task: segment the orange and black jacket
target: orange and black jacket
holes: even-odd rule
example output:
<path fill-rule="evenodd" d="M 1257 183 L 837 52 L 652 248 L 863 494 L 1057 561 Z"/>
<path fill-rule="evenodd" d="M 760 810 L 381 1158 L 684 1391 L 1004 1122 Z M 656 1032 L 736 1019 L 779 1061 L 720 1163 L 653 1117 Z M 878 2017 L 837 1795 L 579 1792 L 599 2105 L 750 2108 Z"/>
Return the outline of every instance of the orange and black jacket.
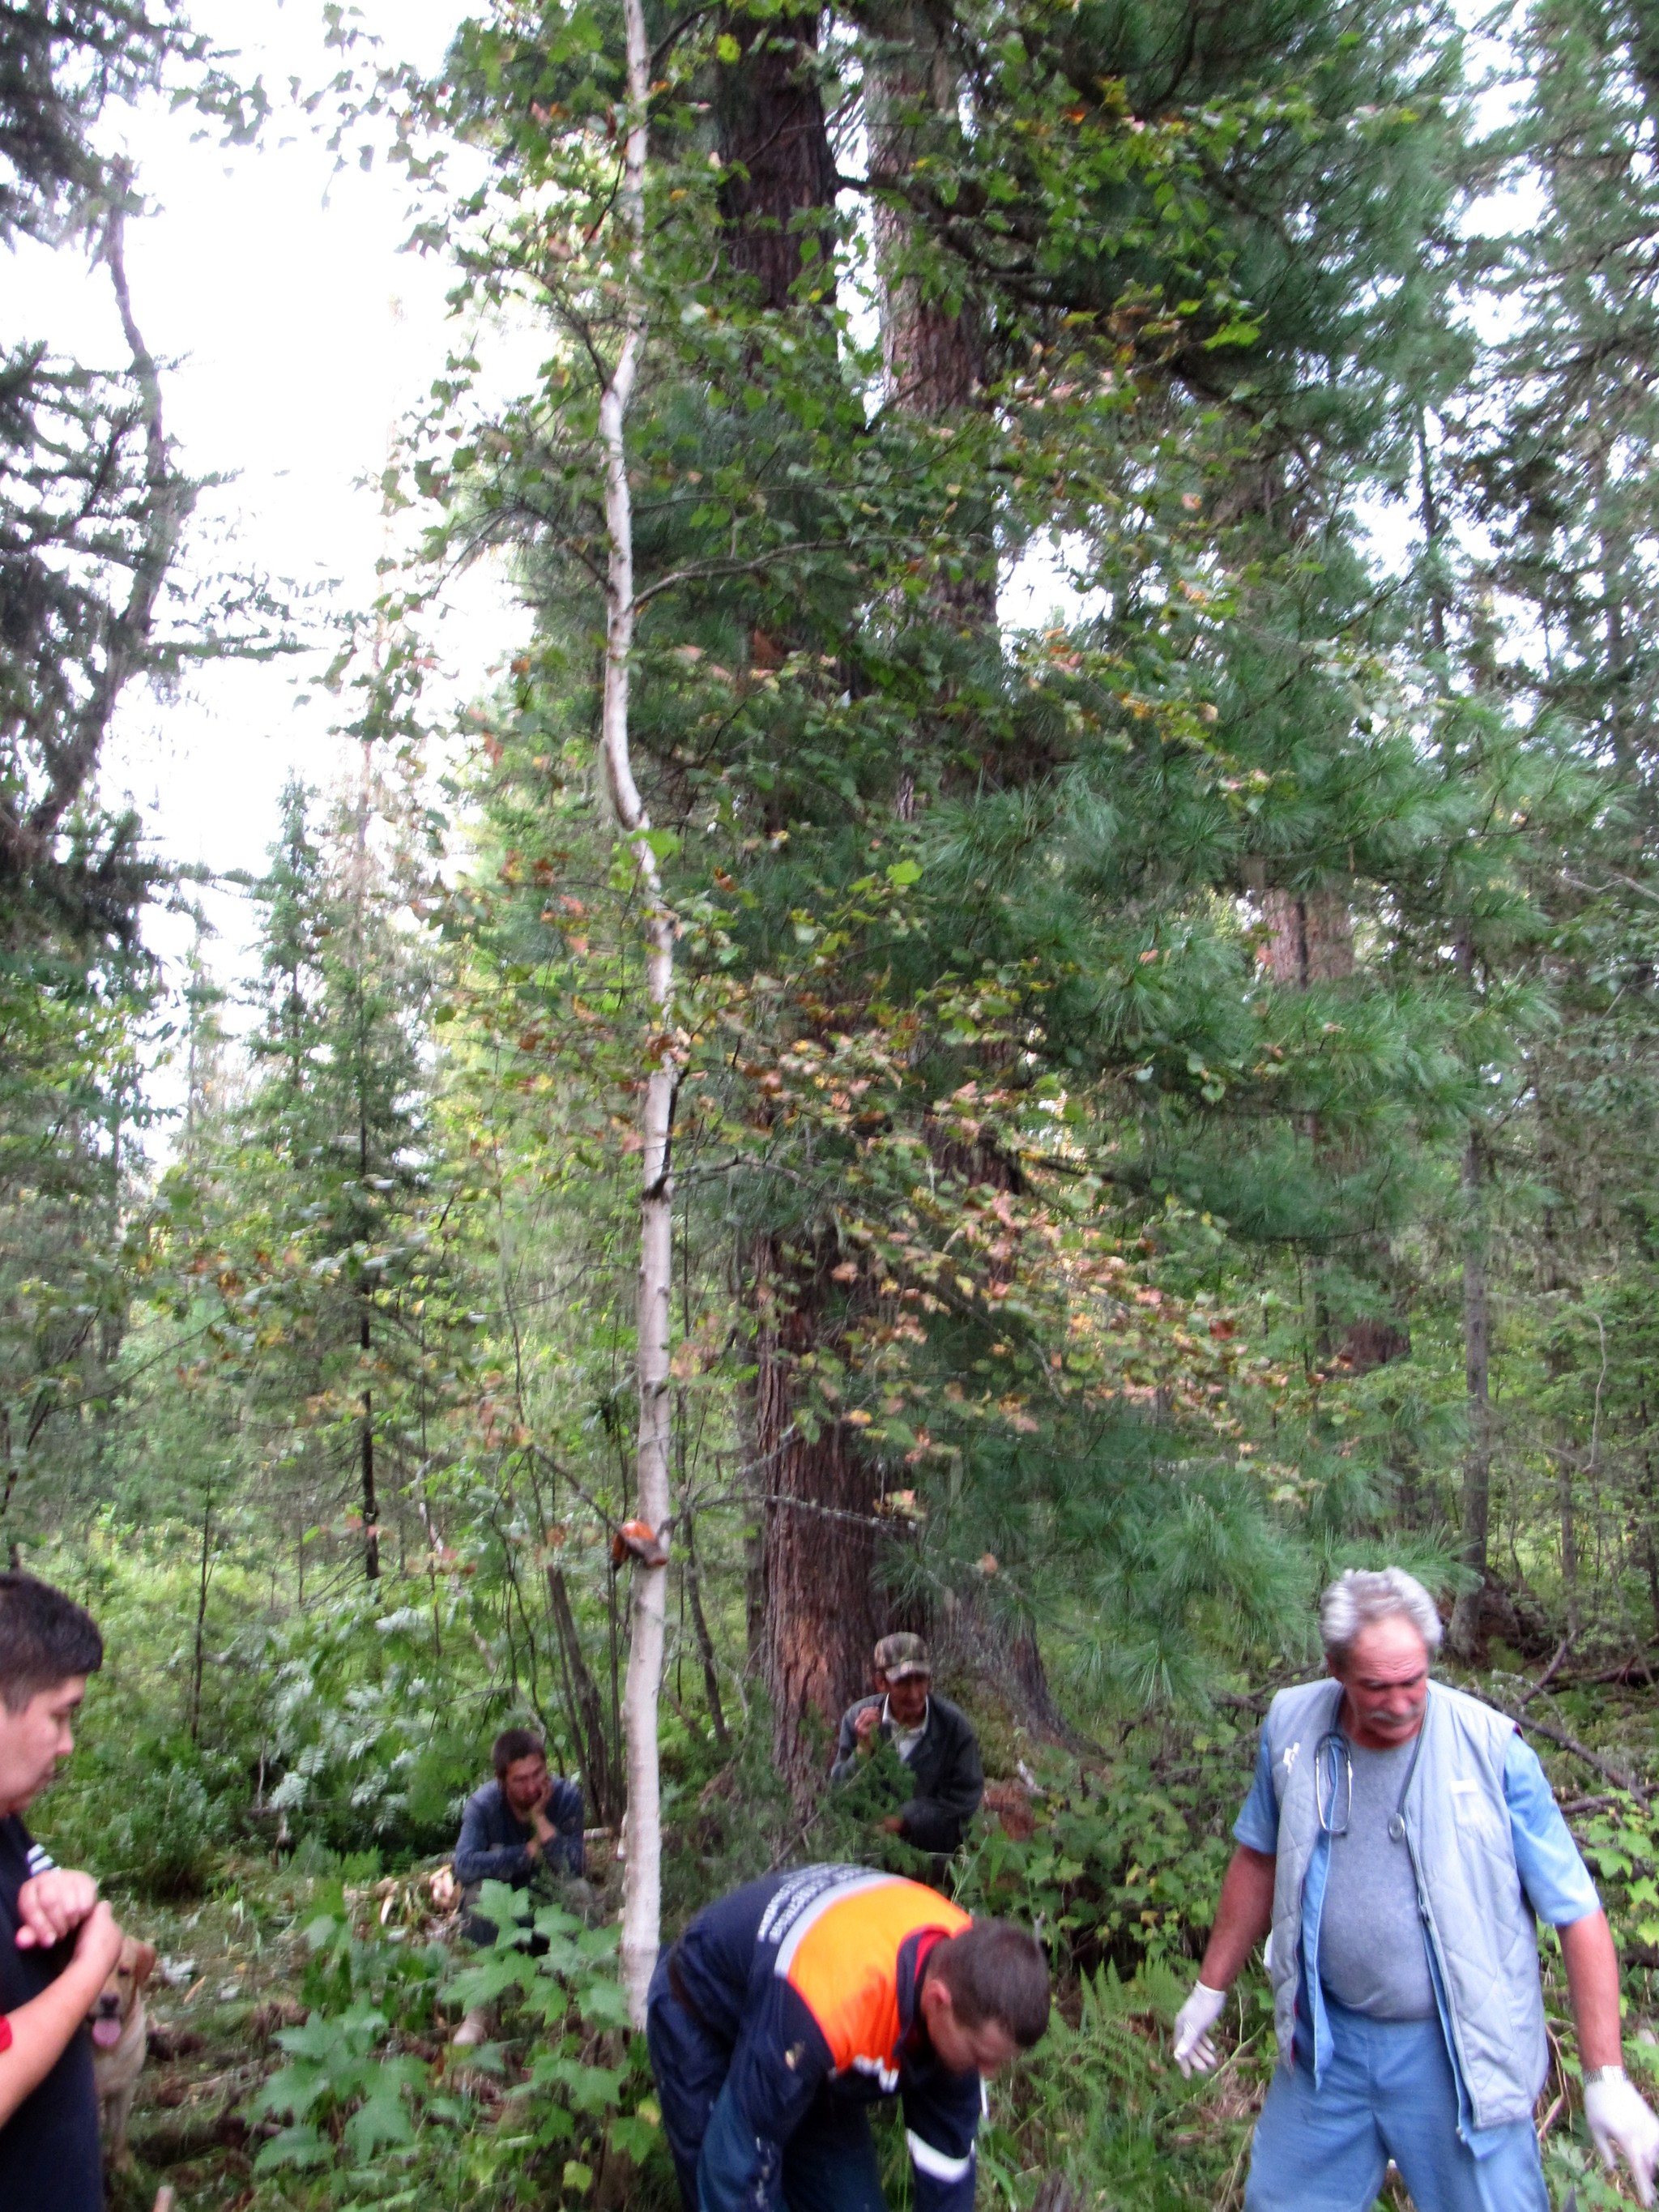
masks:
<path fill-rule="evenodd" d="M 979 2075 L 945 2069 L 928 2043 L 916 2001 L 921 1969 L 933 1943 L 967 1928 L 970 1917 L 931 1888 L 854 1866 L 819 1866 L 768 1877 L 741 1888 L 696 1916 L 678 1942 L 672 1962 L 676 1993 L 702 2029 L 732 2053 L 726 2083 L 757 2137 L 757 2179 L 781 2173 L 780 2154 L 819 2094 L 866 2101 L 900 2094 L 915 2179 L 915 2212 L 973 2212 L 975 2138 L 983 2100 Z"/>

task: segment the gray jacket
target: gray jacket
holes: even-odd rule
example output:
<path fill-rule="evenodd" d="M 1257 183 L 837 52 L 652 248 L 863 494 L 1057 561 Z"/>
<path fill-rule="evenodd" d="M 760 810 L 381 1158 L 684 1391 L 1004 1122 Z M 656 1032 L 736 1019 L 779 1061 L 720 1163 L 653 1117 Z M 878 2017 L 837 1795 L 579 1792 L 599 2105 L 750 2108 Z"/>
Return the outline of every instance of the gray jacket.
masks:
<path fill-rule="evenodd" d="M 1419 1755 L 1402 1808 L 1438 2005 L 1476 2129 L 1530 2118 L 1548 2060 L 1534 1917 L 1516 1868 L 1504 1777 L 1514 1724 L 1504 1716 L 1462 1692 L 1431 1682 Z M 1316 1747 L 1338 1722 L 1341 1685 L 1325 1680 L 1279 1692 L 1264 1723 L 1279 1816 L 1274 1893 L 1272 1981 L 1281 2064 L 1292 2064 L 1302 1945 L 1304 1889 L 1319 1833 L 1315 1776 Z"/>

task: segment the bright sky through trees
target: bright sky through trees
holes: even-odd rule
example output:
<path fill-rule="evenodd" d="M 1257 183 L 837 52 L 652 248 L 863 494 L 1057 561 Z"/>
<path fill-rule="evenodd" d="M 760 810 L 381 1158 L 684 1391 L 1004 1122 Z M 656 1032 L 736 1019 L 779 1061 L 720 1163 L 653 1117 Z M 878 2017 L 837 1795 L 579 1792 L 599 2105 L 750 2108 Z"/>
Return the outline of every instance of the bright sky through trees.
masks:
<path fill-rule="evenodd" d="M 206 668 L 169 704 L 137 686 L 124 702 L 102 784 L 111 801 L 131 794 L 166 859 L 226 872 L 260 870 L 277 828 L 280 791 L 292 773 L 326 788 L 343 765 L 331 727 L 340 709 L 313 678 L 328 659 L 327 617 L 370 602 L 386 537 L 376 483 L 395 423 L 425 392 L 452 339 L 444 299 L 453 276 L 437 258 L 402 252 L 411 195 L 402 169 L 337 161 L 308 118 L 278 111 L 257 148 L 223 148 L 193 112 L 155 102 L 109 112 L 106 130 L 131 157 L 152 215 L 128 231 L 128 263 L 137 319 L 167 371 L 163 404 L 181 465 L 193 475 L 226 479 L 200 497 L 185 565 L 191 580 L 225 568 L 259 572 L 301 595 L 295 610 L 323 641 L 314 656 Z M 109 285 L 81 256 L 22 243 L 7 275 L 13 325 L 94 362 L 121 356 Z M 220 0 L 198 12 L 198 27 L 235 52 L 240 78 L 263 76 L 274 105 L 286 101 L 291 78 L 309 90 L 332 72 L 319 8 L 270 0 Z M 497 575 L 483 569 L 461 580 L 444 634 L 462 689 L 471 689 L 509 641 Z M 428 68 L 440 63 L 457 15 L 450 0 L 368 0 L 357 14 L 389 51 Z M 208 957 L 222 982 L 239 975 L 252 926 L 240 893 L 209 888 L 204 908 L 221 941 Z M 150 910 L 149 939 L 174 963 L 191 934 L 185 919 Z"/>

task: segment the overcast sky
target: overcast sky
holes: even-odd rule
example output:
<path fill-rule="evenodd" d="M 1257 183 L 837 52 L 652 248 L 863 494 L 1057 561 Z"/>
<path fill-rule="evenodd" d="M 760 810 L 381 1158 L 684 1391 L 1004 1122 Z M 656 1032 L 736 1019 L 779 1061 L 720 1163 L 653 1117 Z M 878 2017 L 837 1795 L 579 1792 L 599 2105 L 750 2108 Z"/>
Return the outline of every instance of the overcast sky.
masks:
<path fill-rule="evenodd" d="M 400 169 L 336 166 L 319 129 L 282 107 L 290 78 L 319 87 L 339 64 L 324 47 L 321 0 L 197 0 L 196 25 L 240 57 L 234 65 L 246 80 L 262 74 L 278 107 L 257 148 L 222 150 L 191 113 L 156 102 L 111 118 L 152 212 L 128 228 L 127 261 L 136 316 L 151 349 L 166 364 L 167 426 L 187 471 L 229 479 L 203 495 L 189 562 L 210 576 L 217 563 L 329 590 L 340 609 L 368 605 L 386 536 L 374 489 L 395 425 L 424 395 L 462 331 L 446 314 L 449 272 L 441 259 L 400 252 L 410 227 L 410 190 Z M 327 791 L 349 765 L 329 726 L 341 708 L 315 685 L 317 660 L 206 668 L 173 703 L 130 691 L 104 768 L 105 798 L 137 802 L 163 856 L 217 872 L 259 871 L 276 831 L 279 793 L 291 772 Z M 106 273 L 76 254 L 23 246 L 4 274 L 8 337 L 38 337 L 88 363 L 125 365 Z M 515 650 L 526 626 L 496 570 L 481 569 L 460 582 L 440 637 L 454 691 L 468 696 Z M 465 0 L 362 0 L 357 18 L 392 53 L 429 70 L 439 65 Z M 1054 556 L 1035 548 L 1002 588 L 1004 619 L 1038 623 L 1084 607 Z M 203 898 L 216 936 L 208 952 L 219 980 L 231 985 L 248 971 L 254 919 L 246 896 L 223 888 Z M 146 929 L 176 982 L 191 933 L 179 917 L 152 913 Z M 1389 562 L 1400 518 L 1380 517 L 1377 551 Z M 158 1097 L 177 1102 L 178 1071 L 161 1076 Z"/>
<path fill-rule="evenodd" d="M 449 276 L 441 260 L 403 253 L 410 191 L 400 169 L 341 170 L 305 118 L 276 114 L 258 148 L 222 150 L 191 114 L 157 103 L 112 119 L 153 212 L 128 228 L 127 262 L 135 314 L 149 347 L 168 366 L 163 395 L 168 432 L 188 472 L 232 479 L 202 496 L 191 562 L 198 573 L 220 561 L 306 586 L 329 583 L 340 606 L 368 605 L 385 537 L 377 495 L 359 481 L 379 476 L 394 424 L 425 392 L 458 331 L 443 307 Z M 164 855 L 220 871 L 258 869 L 275 832 L 279 793 L 291 771 L 326 789 L 343 768 L 329 722 L 340 710 L 294 662 L 208 668 L 173 704 L 130 692 L 105 766 L 104 794 L 137 801 Z M 9 335 L 36 337 L 95 365 L 125 363 L 107 276 L 76 253 L 23 247 L 4 275 Z M 324 47 L 319 0 L 198 0 L 196 26 L 239 53 L 238 73 L 264 76 L 274 102 L 284 98 L 290 76 L 317 86 L 338 65 Z M 443 635 L 460 685 L 473 689 L 509 651 L 520 624 L 495 574 L 465 581 Z M 462 0 L 363 0 L 360 17 L 394 52 L 430 69 L 441 61 Z M 206 901 L 219 936 L 211 953 L 222 981 L 246 966 L 252 919 L 244 898 L 224 891 Z M 188 933 L 161 915 L 149 934 L 175 968 Z"/>

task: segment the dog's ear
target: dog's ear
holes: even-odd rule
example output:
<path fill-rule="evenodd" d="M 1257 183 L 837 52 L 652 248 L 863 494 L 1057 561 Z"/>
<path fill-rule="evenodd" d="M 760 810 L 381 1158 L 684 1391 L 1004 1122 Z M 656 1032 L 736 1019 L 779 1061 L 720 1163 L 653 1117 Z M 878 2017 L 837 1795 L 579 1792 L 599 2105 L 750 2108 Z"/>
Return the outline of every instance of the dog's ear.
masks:
<path fill-rule="evenodd" d="M 141 1990 L 145 1986 L 155 1971 L 158 1961 L 158 1954 L 155 1947 L 146 1942 L 136 1943 L 133 1964 L 135 1987 Z"/>

